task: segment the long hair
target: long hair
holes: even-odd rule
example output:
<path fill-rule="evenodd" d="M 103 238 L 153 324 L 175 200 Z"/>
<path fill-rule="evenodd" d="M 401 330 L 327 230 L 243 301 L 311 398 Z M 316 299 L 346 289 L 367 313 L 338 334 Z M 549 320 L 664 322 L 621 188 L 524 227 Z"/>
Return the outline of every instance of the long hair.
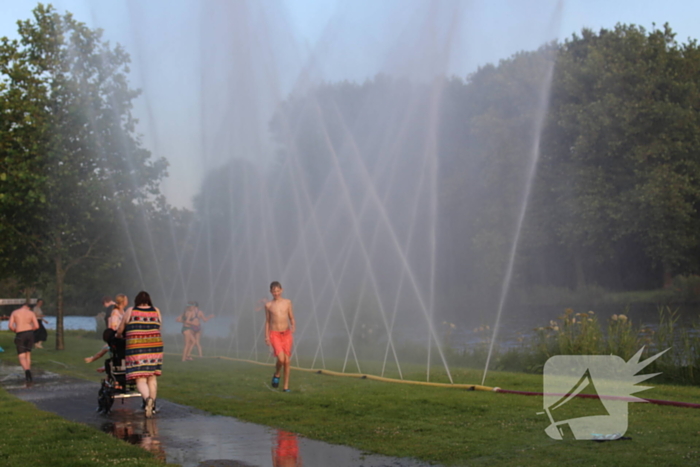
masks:
<path fill-rule="evenodd" d="M 116 305 L 120 308 L 119 309 L 123 310 L 123 306 L 128 303 L 127 296 L 124 294 L 117 294 L 115 298 Z"/>
<path fill-rule="evenodd" d="M 143 291 L 140 291 L 137 295 L 134 301 L 134 306 L 138 307 L 139 306 L 146 304 L 151 307 L 153 307 L 153 305 L 150 296 L 147 292 Z"/>

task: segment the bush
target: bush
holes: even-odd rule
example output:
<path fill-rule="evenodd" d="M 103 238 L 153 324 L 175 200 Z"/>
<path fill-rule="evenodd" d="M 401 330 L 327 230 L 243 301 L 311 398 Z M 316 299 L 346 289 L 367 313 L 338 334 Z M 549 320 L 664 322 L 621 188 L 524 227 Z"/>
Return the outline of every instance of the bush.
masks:
<path fill-rule="evenodd" d="M 696 302 L 700 300 L 700 276 L 694 275 L 690 275 L 688 276 L 677 276 L 673 279 L 672 288 L 674 296 L 674 300 L 680 302 Z"/>
<path fill-rule="evenodd" d="M 649 372 L 661 372 L 663 381 L 690 384 L 700 384 L 700 324 L 678 327 L 679 312 L 667 307 L 659 307 L 659 325 L 654 329 L 650 327 L 641 328 L 634 325 L 627 312 L 613 315 L 609 318 L 604 334 L 595 313 L 591 311 L 578 313 L 569 308 L 556 320 L 551 320 L 548 326 L 535 328 L 534 333 L 516 347 L 503 350 L 495 344 L 489 369 L 541 373 L 547 360 L 554 355 L 594 355 L 605 354 L 616 355 L 627 361 L 643 347 L 643 360 L 665 350 L 670 349 L 649 366 Z M 488 354 L 490 336 L 483 336 L 480 343 L 464 350 L 455 360 L 462 365 L 472 367 L 484 367 Z"/>

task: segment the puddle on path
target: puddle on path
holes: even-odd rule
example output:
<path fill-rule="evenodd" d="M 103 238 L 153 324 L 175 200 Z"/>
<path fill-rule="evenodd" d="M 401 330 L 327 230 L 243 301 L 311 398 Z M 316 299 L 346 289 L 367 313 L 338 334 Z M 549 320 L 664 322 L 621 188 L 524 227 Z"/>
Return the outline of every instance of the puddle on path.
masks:
<path fill-rule="evenodd" d="M 430 465 L 410 459 L 363 454 L 355 449 L 303 438 L 295 434 L 227 417 L 210 415 L 202 411 L 163 400 L 158 401 L 160 412 L 148 421 L 140 410 L 140 400 L 115 401 L 111 415 L 102 415 L 95 412 L 99 382 L 92 382 L 63 376 L 53 373 L 33 370 L 35 384 L 25 388 L 21 367 L 1 365 L 0 370 L 0 381 L 6 389 L 21 399 L 34 403 L 38 408 L 55 413 L 67 419 L 87 424 L 150 451 L 162 460 L 188 467 L 316 467 L 332 465 L 338 467 L 426 467 Z"/>

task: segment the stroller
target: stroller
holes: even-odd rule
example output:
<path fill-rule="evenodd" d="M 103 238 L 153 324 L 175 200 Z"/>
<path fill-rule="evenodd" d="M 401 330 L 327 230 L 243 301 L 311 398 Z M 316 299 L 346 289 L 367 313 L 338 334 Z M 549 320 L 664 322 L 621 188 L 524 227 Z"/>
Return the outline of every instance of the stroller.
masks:
<path fill-rule="evenodd" d="M 100 413 L 109 414 L 116 398 L 121 399 L 123 404 L 124 399 L 134 397 L 142 397 L 135 387 L 135 381 L 126 381 L 126 364 L 125 359 L 126 347 L 126 343 L 125 339 L 115 337 L 116 333 L 114 330 L 108 329 L 103 332 L 103 339 L 109 346 L 110 357 L 105 362 L 105 378 L 102 382 L 98 394 L 98 406 L 97 411 Z"/>

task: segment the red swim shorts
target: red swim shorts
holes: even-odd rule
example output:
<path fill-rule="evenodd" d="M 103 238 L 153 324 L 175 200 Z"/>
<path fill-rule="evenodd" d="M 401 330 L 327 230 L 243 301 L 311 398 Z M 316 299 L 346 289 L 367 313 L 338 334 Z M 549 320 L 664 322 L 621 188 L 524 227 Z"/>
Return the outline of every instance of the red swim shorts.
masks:
<path fill-rule="evenodd" d="M 281 465 L 280 461 L 291 460 L 296 460 L 298 457 L 298 443 L 296 434 L 280 430 L 278 430 L 277 439 L 277 445 L 275 451 L 275 460 Z"/>
<path fill-rule="evenodd" d="M 281 352 L 284 352 L 287 356 L 291 356 L 293 340 L 291 330 L 287 330 L 282 332 L 276 331 L 270 331 L 270 335 L 269 337 L 270 343 L 273 348 L 274 354 L 275 356 L 279 356 Z"/>

